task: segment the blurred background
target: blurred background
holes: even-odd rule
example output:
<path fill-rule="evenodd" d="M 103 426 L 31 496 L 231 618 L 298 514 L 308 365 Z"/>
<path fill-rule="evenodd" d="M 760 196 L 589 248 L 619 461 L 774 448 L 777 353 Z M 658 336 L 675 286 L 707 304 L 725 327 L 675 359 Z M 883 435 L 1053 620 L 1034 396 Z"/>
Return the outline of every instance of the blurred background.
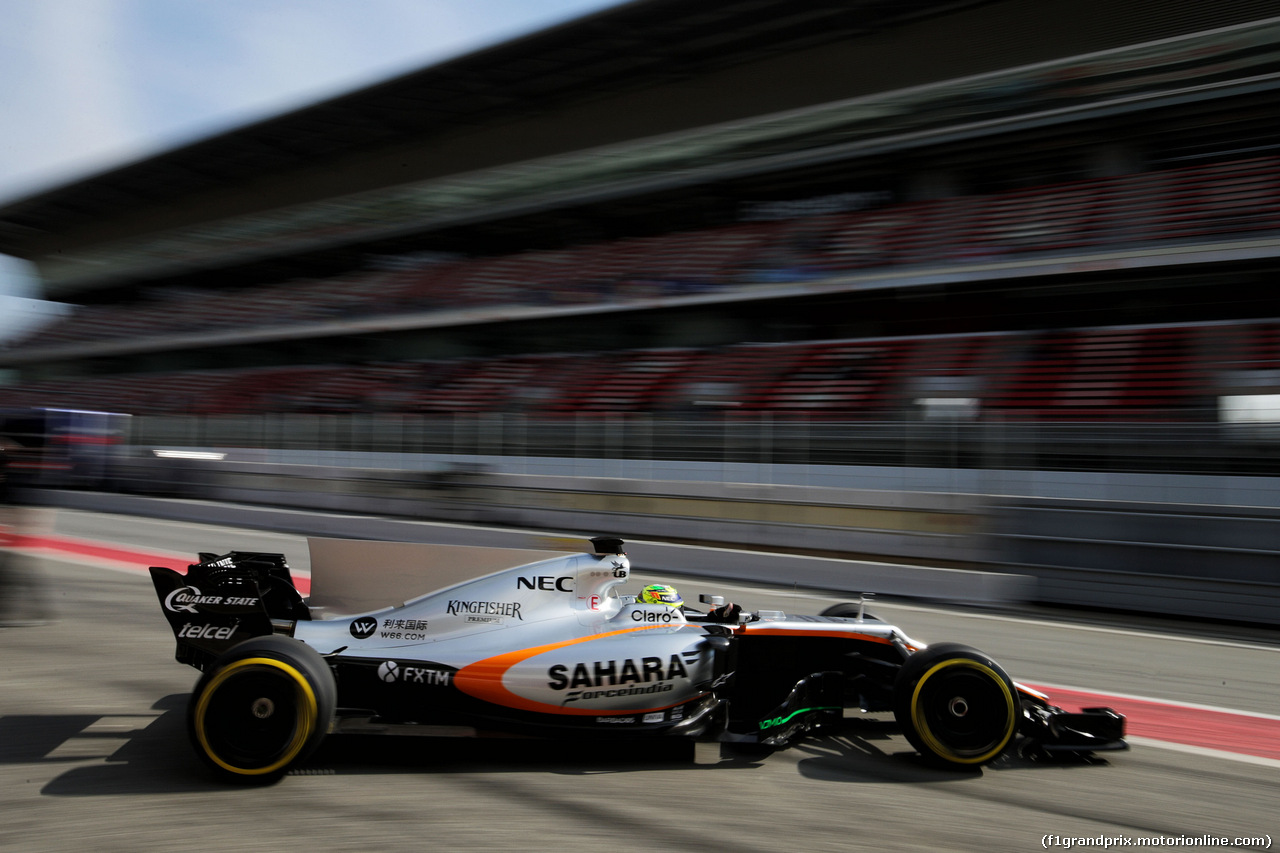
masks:
<path fill-rule="evenodd" d="M 480 4 L 444 29 L 415 18 L 363 66 L 340 54 L 376 40 L 352 26 L 333 63 L 312 60 L 256 102 L 160 128 L 145 144 L 110 136 L 108 153 L 60 152 L 78 127 L 51 127 L 44 148 L 80 170 L 10 167 L 0 191 L 0 252 L 7 256 L 0 399 L 13 476 L 31 503 L 139 512 L 190 500 L 578 530 L 887 565 L 879 574 L 822 575 L 825 587 L 980 600 L 994 587 L 1029 601 L 1273 624 L 1280 615 L 1280 305 L 1279 19 L 1274 2 L 974 0 L 711 0 L 620 3 Z M 179 95 L 180 74 L 154 112 L 174 119 L 201 105 Z M 791 563 L 768 579 L 816 584 Z M 278 46 L 285 30 L 262 18 L 261 41 Z M 165 76 L 140 59 L 128 74 L 153 82 Z"/>

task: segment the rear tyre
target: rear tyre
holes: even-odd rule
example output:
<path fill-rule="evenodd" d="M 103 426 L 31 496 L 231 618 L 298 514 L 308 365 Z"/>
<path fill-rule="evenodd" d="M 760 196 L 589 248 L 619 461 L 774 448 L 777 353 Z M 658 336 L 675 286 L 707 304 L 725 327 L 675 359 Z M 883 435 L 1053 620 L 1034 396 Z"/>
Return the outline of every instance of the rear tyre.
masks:
<path fill-rule="evenodd" d="M 313 751 L 328 731 L 336 703 L 336 685 L 330 668 L 316 651 L 296 640 L 278 635 L 252 638 L 231 648 L 208 668 L 195 687 L 188 706 L 188 731 L 193 747 L 204 763 L 224 780 L 251 783 L 273 782 Z"/>
<path fill-rule="evenodd" d="M 957 768 L 978 766 L 994 759 L 1008 746 L 1016 731 L 1021 711 L 1018 695 L 1011 679 L 996 662 L 978 650 L 959 644 L 946 643 L 932 645 L 911 655 L 901 668 L 894 685 L 894 714 L 909 742 L 931 763 Z"/>

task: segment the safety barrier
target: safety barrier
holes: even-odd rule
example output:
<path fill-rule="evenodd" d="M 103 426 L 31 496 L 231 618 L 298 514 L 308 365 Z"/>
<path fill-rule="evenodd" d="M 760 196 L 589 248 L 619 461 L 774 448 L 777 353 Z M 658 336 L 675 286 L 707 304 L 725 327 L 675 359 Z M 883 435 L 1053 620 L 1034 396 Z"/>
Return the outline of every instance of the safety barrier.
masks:
<path fill-rule="evenodd" d="M 1155 612 L 1193 617 L 1276 624 L 1280 615 L 1280 508 L 1165 504 L 1132 501 L 1050 500 L 997 501 L 989 506 L 988 536 L 997 565 L 1036 577 L 1038 599 L 1052 603 Z"/>
<path fill-rule="evenodd" d="M 136 493 L 217 502 L 218 507 L 247 506 L 235 523 L 334 535 L 337 515 L 314 516 L 306 513 L 359 514 L 364 520 L 342 534 L 375 538 L 413 538 L 412 520 L 445 520 L 583 535 L 603 532 L 672 544 L 651 551 L 653 569 L 859 592 L 988 603 L 1016 600 L 1273 624 L 1280 615 L 1280 510 L 1266 504 L 1278 485 L 1270 478 L 1241 478 L 1257 499 L 1254 506 L 1188 501 L 1209 495 L 1207 484 L 1226 480 L 1202 477 L 1163 477 L 1158 486 L 1167 502 L 1133 499 L 1131 495 L 1158 494 L 1153 481 L 1107 482 L 1108 475 L 1076 472 L 1052 485 L 1051 472 L 1029 472 L 1020 486 L 1014 472 L 976 472 L 964 485 L 987 487 L 987 492 L 718 482 L 630 477 L 570 476 L 487 470 L 473 462 L 437 462 L 414 470 L 139 457 L 121 481 Z M 133 506 L 145 515 L 161 511 L 162 505 L 148 498 L 132 503 L 116 494 L 102 508 Z M 1058 497 L 1012 496 L 1038 476 Z M 1062 497 L 1067 492 L 1119 495 L 1113 500 Z M 56 501 L 84 501 L 90 498 L 63 492 Z M 209 507 L 202 503 L 191 518 L 206 521 Z M 263 511 L 264 506 L 288 511 L 288 517 Z M 165 501 L 163 512 L 174 513 L 175 501 Z"/>

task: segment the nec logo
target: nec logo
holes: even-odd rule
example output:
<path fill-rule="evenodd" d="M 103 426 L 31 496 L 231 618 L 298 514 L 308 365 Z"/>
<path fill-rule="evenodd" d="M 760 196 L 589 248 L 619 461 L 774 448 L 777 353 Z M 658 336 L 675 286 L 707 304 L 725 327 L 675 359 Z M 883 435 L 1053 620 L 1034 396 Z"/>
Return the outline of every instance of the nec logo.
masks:
<path fill-rule="evenodd" d="M 523 576 L 518 578 L 517 589 L 533 589 L 549 591 L 573 592 L 573 578 L 569 576 L 554 577 L 550 576 L 537 576 L 529 578 Z"/>

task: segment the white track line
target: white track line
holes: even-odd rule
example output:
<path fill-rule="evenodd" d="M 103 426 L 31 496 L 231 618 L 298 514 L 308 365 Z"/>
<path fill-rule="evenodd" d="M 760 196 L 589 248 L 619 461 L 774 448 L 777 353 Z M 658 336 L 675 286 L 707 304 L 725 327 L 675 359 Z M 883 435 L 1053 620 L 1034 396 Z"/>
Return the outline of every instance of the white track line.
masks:
<path fill-rule="evenodd" d="M 1132 746 L 1156 748 L 1196 755 L 1217 758 L 1261 766 L 1280 770 L 1280 760 L 1246 754 L 1225 751 L 1130 735 L 1126 735 L 1125 740 Z"/>
<path fill-rule="evenodd" d="M 1048 691 L 1067 691 L 1097 695 L 1101 697 L 1114 698 L 1145 702 L 1170 707 L 1227 714 L 1265 720 L 1280 721 L 1280 716 L 1219 706 L 1169 700 L 1160 698 L 1106 691 L 1095 689 L 1049 683 L 1027 678 L 1026 683 L 1040 687 Z"/>

